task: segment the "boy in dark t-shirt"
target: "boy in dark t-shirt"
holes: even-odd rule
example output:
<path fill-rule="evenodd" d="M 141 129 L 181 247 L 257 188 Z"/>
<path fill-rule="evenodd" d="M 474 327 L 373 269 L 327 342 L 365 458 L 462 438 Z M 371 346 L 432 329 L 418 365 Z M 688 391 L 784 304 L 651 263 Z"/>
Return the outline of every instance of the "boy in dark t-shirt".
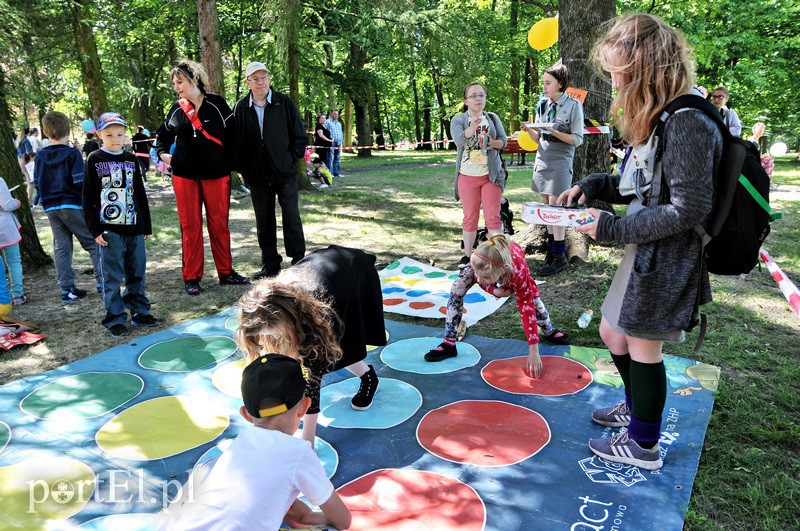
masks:
<path fill-rule="evenodd" d="M 149 208 L 139 165 L 134 155 L 124 151 L 125 137 L 125 122 L 119 114 L 108 112 L 101 115 L 96 124 L 97 132 L 103 142 L 103 147 L 91 153 L 87 159 L 83 187 L 83 211 L 87 227 L 99 246 L 106 315 L 102 322 L 115 338 L 128 334 L 126 308 L 131 311 L 131 321 L 134 326 L 155 326 L 159 321 L 150 314 L 150 303 L 145 294 L 146 251 L 144 241 L 152 232 Z M 125 279 L 125 293 L 120 295 L 121 281 Z"/>

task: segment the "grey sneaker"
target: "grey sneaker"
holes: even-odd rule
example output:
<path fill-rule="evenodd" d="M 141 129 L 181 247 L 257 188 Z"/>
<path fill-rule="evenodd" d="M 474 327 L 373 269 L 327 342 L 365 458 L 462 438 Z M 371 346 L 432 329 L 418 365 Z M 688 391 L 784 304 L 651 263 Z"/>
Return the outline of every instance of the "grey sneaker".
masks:
<path fill-rule="evenodd" d="M 658 470 L 664 465 L 660 455 L 660 447 L 657 443 L 652 449 L 643 449 L 637 442 L 630 438 L 627 429 L 623 428 L 619 433 L 609 438 L 594 438 L 589 441 L 590 448 L 594 454 L 609 461 L 635 466 L 647 470 Z"/>
<path fill-rule="evenodd" d="M 627 427 L 629 424 L 631 419 L 630 412 L 625 401 L 623 401 L 609 408 L 605 408 L 597 410 L 592 413 L 592 419 L 598 424 L 609 427 Z"/>

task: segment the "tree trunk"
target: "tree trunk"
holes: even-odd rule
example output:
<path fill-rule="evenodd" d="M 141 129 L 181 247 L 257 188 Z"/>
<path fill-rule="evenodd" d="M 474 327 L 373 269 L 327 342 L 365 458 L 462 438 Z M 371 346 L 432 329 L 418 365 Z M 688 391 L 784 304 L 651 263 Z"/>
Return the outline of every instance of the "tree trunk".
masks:
<path fill-rule="evenodd" d="M 600 34 L 600 25 L 616 15 L 616 4 L 614 0 L 560 0 L 559 5 L 559 47 L 563 62 L 568 68 L 572 86 L 588 91 L 584 106 L 584 116 L 588 118 L 608 122 L 611 91 L 609 84 L 599 75 L 590 58 L 591 51 Z M 609 167 L 610 135 L 603 135 L 585 135 L 583 144 L 576 151 L 573 182 L 577 182 L 590 173 L 608 173 Z M 571 242 L 570 255 L 586 260 L 588 256 L 588 247 L 577 246 Z M 610 205 L 592 202 L 592 206 L 614 211 Z"/>
<path fill-rule="evenodd" d="M 352 113 L 353 104 L 351 99 L 348 95 L 345 102 L 344 118 L 344 122 L 345 120 L 343 131 L 344 129 L 344 134 L 343 145 L 348 147 L 352 146 L 352 134 L 353 130 Z"/>
<path fill-rule="evenodd" d="M 288 0 L 285 4 L 284 20 L 286 25 L 285 29 L 286 35 L 287 59 L 287 71 L 289 83 L 289 96 L 296 105 L 299 101 L 300 54 L 299 43 L 299 19 L 298 4 L 292 0 Z M 301 190 L 313 190 L 314 188 L 306 172 L 305 158 L 300 158 L 295 161 L 298 174 L 298 188 Z"/>
<path fill-rule="evenodd" d="M 21 202 L 21 206 L 15 213 L 21 226 L 20 231 L 22 238 L 19 242 L 22 262 L 26 269 L 36 269 L 53 264 L 52 259 L 44 252 L 38 237 L 28 201 L 24 179 L 18 161 L 15 148 L 12 139 L 15 137 L 9 108 L 7 102 L 7 87 L 5 81 L 5 71 L 0 65 L 0 139 L 4 139 L 0 143 L 0 176 L 4 177 L 9 188 L 22 185 L 11 194 Z"/>
<path fill-rule="evenodd" d="M 372 128 L 370 122 L 370 115 L 368 102 L 361 102 L 354 99 L 353 104 L 355 109 L 357 140 L 359 146 L 368 146 L 372 145 Z M 358 149 L 358 157 L 371 157 L 371 148 Z"/>
<path fill-rule="evenodd" d="M 390 117 L 387 106 L 385 97 L 383 101 L 384 103 L 384 115 L 386 119 L 387 132 L 389 136 L 390 144 L 392 144 L 392 150 L 395 150 L 396 146 L 395 145 L 395 141 L 392 133 L 391 126 Z"/>
<path fill-rule="evenodd" d="M 560 0 L 559 5 L 559 45 L 563 62 L 568 67 L 571 83 L 574 87 L 589 91 L 584 106 L 584 117 L 608 122 L 611 95 L 610 86 L 597 72 L 589 57 L 592 48 L 599 37 L 600 25 L 615 16 L 616 5 L 614 0 Z M 576 182 L 588 174 L 609 171 L 610 135 L 602 135 L 585 135 L 583 145 L 577 149 L 574 167 L 574 178 Z"/>
<path fill-rule="evenodd" d="M 219 17 L 216 0 L 197 0 L 198 25 L 202 63 L 208 77 L 207 90 L 225 97 L 225 95 L 221 48 L 219 40 Z"/>
<path fill-rule="evenodd" d="M 418 149 L 428 151 L 432 150 L 431 139 L 431 108 L 428 106 L 424 108 L 423 115 L 423 139 L 422 137 L 423 144 Z"/>
<path fill-rule="evenodd" d="M 509 33 L 510 51 L 509 102 L 510 100 L 510 121 L 508 135 L 512 134 L 520 128 L 519 102 L 520 96 L 519 86 L 520 84 L 519 65 L 521 61 L 515 41 L 518 37 L 519 0 L 511 0 L 510 7 Z"/>
<path fill-rule="evenodd" d="M 416 134 L 414 142 L 419 142 L 422 137 L 422 132 L 420 118 L 419 91 L 418 90 L 416 76 L 416 71 L 413 52 L 413 48 L 412 46 L 410 57 L 410 77 L 414 102 L 414 116 L 415 132 Z M 415 149 L 419 149 L 418 144 Z"/>
<path fill-rule="evenodd" d="M 102 68 L 92 28 L 91 7 L 91 0 L 69 0 L 68 4 L 71 11 L 76 49 L 76 57 L 80 66 L 82 80 L 90 100 L 92 118 L 96 120 L 101 113 L 109 110 L 103 79 Z"/>
<path fill-rule="evenodd" d="M 372 103 L 371 107 L 373 119 L 372 120 L 376 141 L 376 145 L 383 146 L 386 144 L 383 132 L 383 128 L 379 106 L 379 97 L 377 93 L 374 96 L 374 103 Z M 384 150 L 387 148 L 382 147 L 378 149 Z"/>

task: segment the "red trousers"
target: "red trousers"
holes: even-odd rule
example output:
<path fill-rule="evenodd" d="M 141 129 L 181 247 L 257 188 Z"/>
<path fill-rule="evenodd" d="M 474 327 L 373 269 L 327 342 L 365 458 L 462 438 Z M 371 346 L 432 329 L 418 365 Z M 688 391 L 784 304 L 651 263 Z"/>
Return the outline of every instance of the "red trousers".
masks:
<path fill-rule="evenodd" d="M 205 205 L 208 232 L 212 253 L 218 276 L 221 277 L 232 272 L 232 263 L 229 226 L 228 228 L 231 183 L 229 176 L 214 179 L 194 180 L 173 175 L 173 182 L 182 237 L 182 275 L 184 280 L 201 280 L 204 270 L 204 250 L 202 209 Z"/>

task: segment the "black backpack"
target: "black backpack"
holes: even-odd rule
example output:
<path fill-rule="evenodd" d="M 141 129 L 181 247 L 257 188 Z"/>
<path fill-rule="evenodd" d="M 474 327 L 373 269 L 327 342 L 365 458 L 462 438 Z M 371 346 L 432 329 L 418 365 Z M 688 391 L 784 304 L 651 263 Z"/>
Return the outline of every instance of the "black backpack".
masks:
<path fill-rule="evenodd" d="M 661 114 L 656 131 L 657 143 L 652 193 L 656 197 L 659 192 L 662 169 L 660 163 L 664 148 L 662 140 L 664 128 L 668 119 L 681 109 L 696 109 L 703 112 L 716 123 L 723 137 L 723 152 L 714 179 L 715 196 L 711 214 L 704 225 L 697 224 L 694 228 L 703 242 L 699 260 L 706 265 L 710 273 L 721 275 L 736 275 L 749 273 L 758 262 L 759 250 L 770 231 L 770 222 L 781 217 L 779 213 L 772 214 L 769 204 L 769 177 L 761 165 L 759 152 L 754 144 L 732 135 L 715 106 L 698 95 L 683 95 L 672 101 Z M 688 332 L 700 323 L 700 335 L 694 350 L 697 351 L 702 343 L 706 329 L 706 316 L 699 313 L 700 289 L 698 284 L 696 301 Z"/>
<path fill-rule="evenodd" d="M 721 275 L 736 275 L 749 273 L 758 262 L 759 249 L 770 231 L 770 222 L 781 217 L 781 214 L 773 214 L 769 206 L 769 176 L 761 166 L 759 153 L 755 145 L 731 134 L 718 110 L 708 101 L 696 95 L 683 95 L 672 101 L 662 113 L 656 132 L 658 145 L 655 159 L 657 176 L 660 180 L 660 160 L 664 147 L 661 141 L 666 121 L 680 109 L 699 109 L 716 123 L 723 137 L 723 152 L 717 172 L 714 177 L 715 200 L 711 214 L 705 225 L 696 225 L 695 229 L 703 241 L 704 251 L 702 258 L 710 273 Z"/>

